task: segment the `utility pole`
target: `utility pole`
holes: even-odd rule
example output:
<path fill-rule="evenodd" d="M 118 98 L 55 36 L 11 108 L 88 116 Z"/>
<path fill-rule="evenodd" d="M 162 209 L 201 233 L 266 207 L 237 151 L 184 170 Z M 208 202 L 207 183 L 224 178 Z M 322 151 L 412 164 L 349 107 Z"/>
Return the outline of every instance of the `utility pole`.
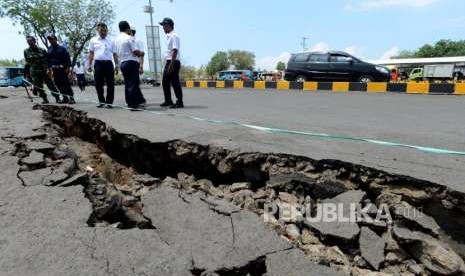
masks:
<path fill-rule="evenodd" d="M 302 40 L 301 45 L 303 48 L 304 53 L 307 49 L 307 40 L 311 39 L 308 37 L 303 37 Z"/>

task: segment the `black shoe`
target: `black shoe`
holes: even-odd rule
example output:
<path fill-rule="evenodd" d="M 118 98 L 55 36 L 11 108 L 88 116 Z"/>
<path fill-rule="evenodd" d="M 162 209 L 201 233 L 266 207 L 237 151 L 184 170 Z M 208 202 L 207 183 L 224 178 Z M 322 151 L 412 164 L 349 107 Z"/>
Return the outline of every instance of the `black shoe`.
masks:
<path fill-rule="evenodd" d="M 172 109 L 175 109 L 184 108 L 184 106 L 182 102 L 177 102 L 177 103 L 169 107 Z"/>
<path fill-rule="evenodd" d="M 42 104 L 49 104 L 49 102 L 47 98 L 44 98 L 42 102 Z"/>
<path fill-rule="evenodd" d="M 71 104 L 76 104 L 75 100 L 73 99 L 75 98 L 71 98 L 68 103 Z"/>
<path fill-rule="evenodd" d="M 100 104 L 95 107 L 99 108 L 102 108 L 106 105 L 102 104 Z"/>
<path fill-rule="evenodd" d="M 107 103 L 106 108 L 111 109 L 114 107 L 110 104 L 108 104 Z"/>
<path fill-rule="evenodd" d="M 168 107 L 173 105 L 173 102 L 165 102 L 161 104 L 160 103 L 160 107 Z"/>
<path fill-rule="evenodd" d="M 131 105 L 133 106 L 128 106 L 130 109 L 130 111 L 142 111 L 139 105 Z"/>

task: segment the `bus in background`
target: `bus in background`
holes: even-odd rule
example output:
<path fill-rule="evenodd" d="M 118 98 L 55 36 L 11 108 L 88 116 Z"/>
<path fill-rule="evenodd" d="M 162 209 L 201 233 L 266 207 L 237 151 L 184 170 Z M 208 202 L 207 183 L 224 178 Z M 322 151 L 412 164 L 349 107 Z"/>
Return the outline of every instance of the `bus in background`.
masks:
<path fill-rule="evenodd" d="M 24 86 L 24 79 L 23 81 L 24 73 L 24 68 L 16 67 L 0 67 L 0 87 L 6 87 L 10 86 L 17 87 Z"/>
<path fill-rule="evenodd" d="M 254 74 L 252 71 L 248 70 L 225 70 L 217 73 L 217 80 L 223 81 L 226 80 L 238 80 L 247 81 L 254 80 Z"/>

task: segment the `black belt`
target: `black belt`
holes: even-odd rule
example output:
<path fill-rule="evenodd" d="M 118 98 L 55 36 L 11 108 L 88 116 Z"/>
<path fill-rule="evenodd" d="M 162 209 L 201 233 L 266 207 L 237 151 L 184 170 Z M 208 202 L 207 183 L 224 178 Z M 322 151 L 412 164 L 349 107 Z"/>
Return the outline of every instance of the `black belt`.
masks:
<path fill-rule="evenodd" d="M 95 63 L 105 63 L 112 62 L 112 60 L 95 60 Z"/>
<path fill-rule="evenodd" d="M 127 60 L 120 63 L 122 64 L 128 62 L 134 62 L 139 63 L 139 61 L 131 60 Z"/>

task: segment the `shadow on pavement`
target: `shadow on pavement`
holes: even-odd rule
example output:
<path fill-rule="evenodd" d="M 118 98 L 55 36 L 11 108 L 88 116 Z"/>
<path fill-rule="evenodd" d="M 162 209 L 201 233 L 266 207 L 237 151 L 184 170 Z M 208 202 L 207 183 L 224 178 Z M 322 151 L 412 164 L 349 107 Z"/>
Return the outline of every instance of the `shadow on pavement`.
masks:
<path fill-rule="evenodd" d="M 145 108 L 146 110 L 153 111 L 163 111 L 172 110 L 172 109 L 164 107 L 160 107 L 159 104 L 147 104 Z M 208 109 L 208 106 L 191 105 L 187 105 L 183 108 L 186 109 Z"/>

